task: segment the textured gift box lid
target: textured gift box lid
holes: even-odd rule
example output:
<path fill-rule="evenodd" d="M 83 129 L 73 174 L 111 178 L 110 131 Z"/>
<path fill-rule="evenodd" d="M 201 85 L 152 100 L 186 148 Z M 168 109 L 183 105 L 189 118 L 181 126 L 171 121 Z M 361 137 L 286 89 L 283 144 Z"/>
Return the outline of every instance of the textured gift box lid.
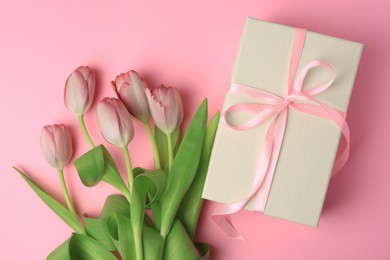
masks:
<path fill-rule="evenodd" d="M 341 134 L 334 122 L 289 109 L 286 129 L 282 146 L 264 213 L 268 215 L 315 227 L 318 223 L 329 182 Z M 248 18 L 241 40 L 231 80 L 233 82 L 265 90 L 283 97 L 286 90 L 288 68 L 295 32 L 295 28 L 254 19 Z M 232 203 L 247 196 L 251 187 L 264 138 L 270 122 L 265 123 L 246 131 L 236 131 L 223 124 L 219 124 L 210 161 L 209 169 L 203 193 L 203 198 L 222 203 Z M 362 44 L 311 32 L 308 32 L 297 72 L 312 60 L 326 60 L 336 67 L 336 80 L 329 89 L 314 97 L 341 111 L 347 110 L 362 50 Z M 308 73 L 302 89 L 313 87 L 330 79 L 331 75 L 329 70 L 321 68 Z M 223 111 L 232 104 L 258 102 L 254 99 L 227 92 L 224 103 Z M 238 123 L 246 121 L 251 114 L 232 114 L 231 121 Z M 250 202 L 245 209 L 251 210 L 252 206 Z"/>

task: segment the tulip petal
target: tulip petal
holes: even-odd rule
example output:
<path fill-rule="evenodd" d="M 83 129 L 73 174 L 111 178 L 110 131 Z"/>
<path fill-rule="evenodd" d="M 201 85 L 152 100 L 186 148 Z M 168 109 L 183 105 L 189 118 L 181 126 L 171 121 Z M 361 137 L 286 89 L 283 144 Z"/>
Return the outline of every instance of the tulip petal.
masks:
<path fill-rule="evenodd" d="M 155 123 L 164 133 L 168 133 L 168 128 L 166 120 L 165 111 L 164 107 L 163 107 L 154 94 L 156 93 L 159 96 L 158 91 L 155 90 L 153 93 L 148 89 L 146 89 L 146 94 L 149 104 L 150 109 L 153 119 Z"/>
<path fill-rule="evenodd" d="M 114 108 L 113 107 L 110 103 L 112 103 L 110 101 L 104 102 L 106 99 L 99 103 L 99 104 L 97 108 L 97 115 L 99 127 L 101 131 L 102 134 L 106 140 L 112 144 L 117 146 L 121 146 L 120 131 L 119 133 L 118 124 L 117 114 Z"/>
<path fill-rule="evenodd" d="M 131 116 L 124 105 L 123 104 L 119 99 L 112 99 L 115 105 L 118 121 L 119 130 L 120 134 L 121 132 L 122 142 L 127 145 L 132 139 L 134 135 L 134 129 L 133 124 L 131 118 Z"/>
<path fill-rule="evenodd" d="M 41 150 L 49 164 L 53 167 L 57 169 L 62 169 L 69 161 L 71 157 L 73 152 L 72 143 L 70 135 L 68 131 L 64 125 L 50 125 L 43 128 L 41 133 L 40 140 Z"/>
<path fill-rule="evenodd" d="M 88 90 L 87 103 L 85 108 L 83 112 L 85 113 L 85 112 L 89 110 L 93 102 L 95 91 L 95 72 L 92 70 L 91 69 L 89 77 L 87 81 Z M 87 68 L 89 69 L 88 66 Z"/>
<path fill-rule="evenodd" d="M 132 139 L 134 135 L 134 131 L 133 124 L 131 120 L 131 117 L 126 108 L 123 104 L 119 99 L 111 98 L 105 98 L 99 103 L 97 112 L 98 122 L 101 131 L 105 139 L 112 144 L 121 147 L 128 144 Z"/>
<path fill-rule="evenodd" d="M 138 73 L 132 70 L 127 72 L 128 73 L 123 73 L 116 77 L 115 84 L 115 90 L 117 94 L 118 98 L 120 98 L 130 114 L 135 118 L 143 122 L 148 122 L 150 117 L 150 112 L 145 90 L 147 86 L 145 82 L 138 74 Z"/>
<path fill-rule="evenodd" d="M 64 126 L 65 125 L 54 125 L 53 128 L 53 137 L 56 148 L 55 155 L 57 163 L 57 168 L 58 168 L 62 169 L 69 161 L 71 157 L 73 151 L 72 150 L 72 145 L 70 137 L 68 132 Z"/>
<path fill-rule="evenodd" d="M 156 125 L 165 133 L 168 134 L 172 133 L 182 122 L 183 118 L 183 109 L 181 100 L 179 92 L 175 88 L 171 87 L 166 87 L 162 84 L 161 87 L 152 91 L 154 92 L 146 91 L 150 107 L 151 112 Z"/>
<path fill-rule="evenodd" d="M 166 115 L 166 119 L 168 127 L 170 132 L 174 131 L 181 123 L 183 119 L 183 110 L 180 96 L 177 90 L 173 88 L 168 88 L 167 96 L 165 100 L 166 105 L 165 105 L 167 113 Z"/>
<path fill-rule="evenodd" d="M 115 81 L 117 90 L 119 93 L 119 91 L 123 84 L 128 84 L 129 80 L 128 74 L 126 73 L 121 73 L 121 74 L 117 76 Z"/>
<path fill-rule="evenodd" d="M 65 92 L 65 104 L 68 109 L 77 115 L 83 114 L 84 110 L 88 97 L 88 89 L 87 82 L 83 78 L 81 73 L 75 70 L 68 78 L 66 83 Z"/>
<path fill-rule="evenodd" d="M 95 72 L 88 67 L 81 66 L 71 73 L 71 74 L 67 79 L 65 86 L 64 102 L 67 108 L 72 112 L 79 116 L 84 114 L 92 106 L 95 90 Z"/>
<path fill-rule="evenodd" d="M 84 80 L 87 80 L 89 78 L 90 74 L 90 70 L 88 66 L 80 66 L 75 70 L 77 71 L 81 74 Z"/>
<path fill-rule="evenodd" d="M 163 85 L 160 86 L 162 87 L 155 89 L 154 88 L 153 94 L 155 97 L 157 101 L 159 101 L 162 106 L 164 106 L 166 105 L 166 101 L 165 101 L 167 97 L 168 93 L 168 88 Z"/>
<path fill-rule="evenodd" d="M 55 157 L 55 145 L 53 136 L 51 131 L 51 127 L 49 126 L 45 126 L 42 130 L 40 138 L 40 144 L 42 152 L 44 156 L 47 161 L 51 166 L 56 168 Z"/>

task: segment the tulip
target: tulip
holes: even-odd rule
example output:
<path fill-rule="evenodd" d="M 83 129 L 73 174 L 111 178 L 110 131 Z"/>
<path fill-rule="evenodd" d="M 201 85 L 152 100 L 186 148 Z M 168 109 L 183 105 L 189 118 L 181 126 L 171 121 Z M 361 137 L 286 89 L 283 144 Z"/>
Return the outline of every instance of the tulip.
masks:
<path fill-rule="evenodd" d="M 118 97 L 123 103 L 126 107 L 130 114 L 135 118 L 145 123 L 149 121 L 150 116 L 150 112 L 147 98 L 146 97 L 145 90 L 147 87 L 147 85 L 143 79 L 139 75 L 136 71 L 132 70 L 125 73 L 118 75 L 115 80 L 111 82 L 112 86 Z"/>
<path fill-rule="evenodd" d="M 124 104 L 131 115 L 143 123 L 145 127 L 151 143 L 154 157 L 155 163 L 156 168 L 161 168 L 160 164 L 160 160 L 158 150 L 155 138 L 149 122 L 150 116 L 150 111 L 148 102 L 145 91 L 147 88 L 147 84 L 139 75 L 135 70 L 131 70 L 117 76 L 115 80 L 111 82 L 112 86 L 118 97 Z"/>
<path fill-rule="evenodd" d="M 93 143 L 85 125 L 83 116 L 90 108 L 93 102 L 95 89 L 95 75 L 94 71 L 87 66 L 80 66 L 75 70 L 71 73 L 66 82 L 65 87 L 64 101 L 67 108 L 76 115 L 78 116 L 78 120 L 83 134 L 87 142 L 91 148 L 95 147 Z"/>
<path fill-rule="evenodd" d="M 127 146 L 132 139 L 134 135 L 134 129 L 130 114 L 129 113 L 126 108 L 120 100 L 115 98 L 105 98 L 98 104 L 97 111 L 97 117 L 100 130 L 105 139 L 112 144 L 119 147 Z"/>
<path fill-rule="evenodd" d="M 61 124 L 62 125 L 50 125 L 46 126 L 42 129 L 40 139 L 40 143 L 41 149 L 46 159 L 50 165 L 58 171 L 62 188 L 67 205 L 70 211 L 77 217 L 77 215 L 71 201 L 66 185 L 63 173 L 64 166 L 68 164 L 73 152 L 72 141 L 69 133 L 65 126 Z"/>
<path fill-rule="evenodd" d="M 166 87 L 162 84 L 161 87 L 153 90 L 153 93 L 147 88 L 146 93 L 148 99 L 150 110 L 155 123 L 164 133 L 168 135 L 172 133 L 177 127 L 179 127 L 183 120 L 183 110 L 182 103 L 179 92 L 175 88 L 171 87 Z"/>
<path fill-rule="evenodd" d="M 147 88 L 146 93 L 148 99 L 150 110 L 155 123 L 166 135 L 167 137 L 168 152 L 169 168 L 171 167 L 173 159 L 173 153 L 172 140 L 171 135 L 174 130 L 179 127 L 183 120 L 183 110 L 181 98 L 179 92 L 175 88 L 171 87 L 166 87 L 162 84 L 161 87 L 153 90 L 153 93 Z"/>
<path fill-rule="evenodd" d="M 68 131 L 64 125 L 49 125 L 42 128 L 40 139 L 40 143 L 41 149 L 46 159 L 50 165 L 54 168 L 59 170 L 63 169 L 65 165 L 67 165 L 73 153 L 71 137 Z"/>
<path fill-rule="evenodd" d="M 134 135 L 134 129 L 132 121 L 131 116 L 124 105 L 119 99 L 113 98 L 104 98 L 98 105 L 97 110 L 97 114 L 98 124 L 104 138 L 109 142 L 114 145 L 122 148 L 124 154 L 126 166 L 128 177 L 128 185 L 131 193 L 132 182 L 133 184 L 134 175 L 132 169 L 130 157 L 127 146 L 132 139 Z"/>
<path fill-rule="evenodd" d="M 92 104 L 94 96 L 95 88 L 95 75 L 94 71 L 87 66 L 80 66 L 70 74 L 70 75 L 67 79 L 65 86 L 65 93 L 64 98 L 65 106 L 72 112 L 78 116 L 83 115 L 89 110 Z"/>

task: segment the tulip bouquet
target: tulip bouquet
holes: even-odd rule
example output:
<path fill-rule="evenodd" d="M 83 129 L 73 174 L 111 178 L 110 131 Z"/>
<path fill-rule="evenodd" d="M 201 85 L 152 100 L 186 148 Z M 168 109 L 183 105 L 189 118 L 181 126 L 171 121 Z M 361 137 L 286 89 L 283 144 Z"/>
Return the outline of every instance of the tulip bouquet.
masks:
<path fill-rule="evenodd" d="M 57 170 L 65 199 L 66 206 L 56 200 L 18 168 L 14 167 L 35 192 L 73 231 L 72 235 L 48 256 L 48 259 L 133 259 L 142 260 L 171 259 L 209 259 L 208 245 L 193 242 L 202 204 L 201 196 L 209 161 L 210 153 L 219 119 L 219 113 L 207 124 L 207 100 L 203 101 L 193 118 L 181 141 L 180 126 L 183 120 L 183 109 L 180 95 L 175 88 L 162 86 L 151 91 L 135 70 L 120 75 L 111 83 L 118 98 L 105 98 L 97 104 L 97 121 L 103 137 L 111 144 L 123 150 L 126 165 L 127 181 L 120 174 L 113 158 L 103 144 L 95 145 L 88 133 L 83 117 L 93 103 L 95 88 L 95 72 L 87 67 L 79 67 L 67 78 L 64 98 L 66 107 L 77 116 L 81 130 L 91 149 L 73 161 L 74 165 L 83 184 L 89 187 L 95 186 L 102 181 L 114 186 L 120 193 L 108 196 L 98 218 L 89 217 L 85 214 L 81 216 L 76 211 L 67 190 L 63 169 L 69 163 L 73 153 L 71 136 L 65 125 L 50 125 L 43 128 L 41 133 L 40 144 L 44 156 L 51 166 Z M 154 158 L 154 169 L 132 167 L 128 146 L 134 135 L 133 119 L 143 123 L 150 140 Z M 154 123 L 154 131 L 151 124 L 152 119 Z"/>

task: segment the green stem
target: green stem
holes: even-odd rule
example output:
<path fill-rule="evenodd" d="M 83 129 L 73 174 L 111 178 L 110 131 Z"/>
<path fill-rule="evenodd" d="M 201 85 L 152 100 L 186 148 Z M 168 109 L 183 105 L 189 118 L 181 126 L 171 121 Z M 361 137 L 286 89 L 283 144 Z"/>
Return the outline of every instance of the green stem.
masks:
<path fill-rule="evenodd" d="M 166 241 L 166 237 L 164 237 L 162 243 L 162 248 L 161 252 L 160 259 L 163 259 L 165 249 Z"/>
<path fill-rule="evenodd" d="M 172 134 L 167 134 L 168 151 L 169 168 L 169 171 L 172 165 L 173 159 L 173 153 L 172 138 Z"/>
<path fill-rule="evenodd" d="M 161 169 L 161 166 L 159 154 L 155 138 L 153 133 L 149 122 L 148 122 L 144 123 L 144 124 L 151 143 L 152 144 L 152 148 L 154 157 L 155 166 L 157 169 Z"/>
<path fill-rule="evenodd" d="M 87 142 L 90 147 L 90 148 L 94 148 L 95 146 L 89 134 L 85 125 L 84 119 L 83 115 L 80 115 L 78 118 L 79 123 L 83 134 Z"/>
<path fill-rule="evenodd" d="M 129 152 L 127 146 L 123 146 L 122 148 L 123 150 L 125 161 L 127 171 L 128 181 L 128 185 L 130 193 L 131 193 L 133 181 L 134 179 L 134 174 L 132 168 Z"/>
<path fill-rule="evenodd" d="M 138 260 L 143 260 L 143 256 L 142 239 L 142 233 L 139 231 L 134 231 L 134 240 L 135 244 L 136 258 Z"/>
<path fill-rule="evenodd" d="M 69 210 L 77 217 L 76 211 L 75 210 L 73 206 L 67 189 L 62 169 L 58 169 L 58 171 L 62 188 L 62 190 L 64 194 L 65 199 Z"/>

